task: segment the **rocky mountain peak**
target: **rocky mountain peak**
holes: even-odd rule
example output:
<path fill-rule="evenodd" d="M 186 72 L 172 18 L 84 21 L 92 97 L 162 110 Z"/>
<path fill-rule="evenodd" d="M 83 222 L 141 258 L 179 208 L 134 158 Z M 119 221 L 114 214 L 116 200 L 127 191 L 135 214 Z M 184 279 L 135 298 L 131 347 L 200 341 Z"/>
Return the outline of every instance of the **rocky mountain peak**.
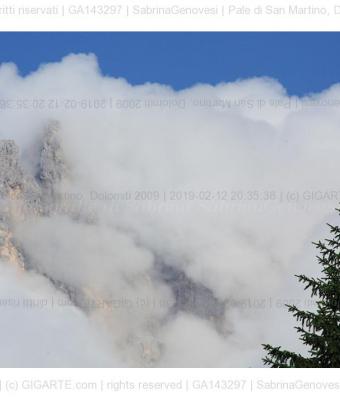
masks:
<path fill-rule="evenodd" d="M 8 195 L 10 190 L 20 186 L 22 179 L 23 174 L 21 169 L 19 165 L 19 148 L 13 140 L 0 140 L 0 194 L 2 198 Z"/>
<path fill-rule="evenodd" d="M 60 134 L 60 123 L 57 121 L 50 121 L 46 128 L 42 143 L 40 159 L 40 166 L 39 177 L 43 185 L 49 188 L 63 179 L 67 174 L 67 167 L 61 143 Z"/>

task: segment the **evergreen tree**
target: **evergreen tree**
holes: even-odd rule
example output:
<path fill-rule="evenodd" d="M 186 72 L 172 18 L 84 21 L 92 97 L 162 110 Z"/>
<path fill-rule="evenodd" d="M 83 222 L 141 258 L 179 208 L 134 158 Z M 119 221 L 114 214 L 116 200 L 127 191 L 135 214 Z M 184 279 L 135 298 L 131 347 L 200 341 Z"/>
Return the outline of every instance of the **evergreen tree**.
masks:
<path fill-rule="evenodd" d="M 263 360 L 265 364 L 275 368 L 330 368 L 340 367 L 340 227 L 329 225 L 332 236 L 332 239 L 328 239 L 323 242 L 313 243 L 319 251 L 318 261 L 322 268 L 322 278 L 310 278 L 304 275 L 296 275 L 299 281 L 305 285 L 305 289 L 311 290 L 311 297 L 315 297 L 317 307 L 315 312 L 304 311 L 300 310 L 294 305 L 287 305 L 288 309 L 300 324 L 296 329 L 300 335 L 300 339 L 308 348 L 308 356 L 305 357 L 299 354 L 281 349 L 281 347 L 274 347 L 268 344 L 262 345 L 267 352 L 267 356 Z"/>

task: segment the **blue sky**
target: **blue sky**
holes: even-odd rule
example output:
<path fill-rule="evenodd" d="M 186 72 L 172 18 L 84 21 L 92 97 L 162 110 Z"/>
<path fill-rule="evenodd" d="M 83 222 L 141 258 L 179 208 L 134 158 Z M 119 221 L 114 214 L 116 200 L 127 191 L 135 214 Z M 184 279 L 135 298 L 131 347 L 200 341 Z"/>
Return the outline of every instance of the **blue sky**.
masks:
<path fill-rule="evenodd" d="M 18 66 L 20 73 L 24 75 L 37 68 L 40 63 L 60 60 L 63 56 L 73 52 L 92 52 L 96 54 L 104 74 L 125 77 L 130 83 L 139 84 L 148 81 L 168 84 L 177 89 L 188 87 L 198 82 L 215 84 L 219 82 L 264 75 L 276 78 L 287 88 L 289 94 L 301 95 L 322 90 L 336 82 L 340 82 L 340 33 L 227 33 L 0 33 L 0 62 L 14 61 Z"/>

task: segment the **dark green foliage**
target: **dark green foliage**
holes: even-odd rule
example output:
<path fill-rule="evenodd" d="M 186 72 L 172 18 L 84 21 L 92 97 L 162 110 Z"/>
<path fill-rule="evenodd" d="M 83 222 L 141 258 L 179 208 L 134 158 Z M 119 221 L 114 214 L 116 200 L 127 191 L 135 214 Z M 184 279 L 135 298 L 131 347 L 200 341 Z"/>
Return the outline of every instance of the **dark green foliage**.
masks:
<path fill-rule="evenodd" d="M 304 356 L 291 352 L 267 344 L 263 346 L 267 353 L 266 357 L 263 360 L 265 364 L 273 368 L 330 368 L 340 367 L 340 227 L 329 225 L 332 237 L 324 242 L 314 243 L 319 252 L 318 261 L 322 268 L 322 278 L 310 278 L 304 275 L 297 275 L 297 279 L 305 285 L 305 289 L 311 290 L 311 296 L 316 298 L 317 308 L 315 312 L 303 311 L 294 306 L 287 305 L 288 309 L 300 324 L 296 329 L 300 335 L 300 339 L 308 348 L 308 356 Z"/>

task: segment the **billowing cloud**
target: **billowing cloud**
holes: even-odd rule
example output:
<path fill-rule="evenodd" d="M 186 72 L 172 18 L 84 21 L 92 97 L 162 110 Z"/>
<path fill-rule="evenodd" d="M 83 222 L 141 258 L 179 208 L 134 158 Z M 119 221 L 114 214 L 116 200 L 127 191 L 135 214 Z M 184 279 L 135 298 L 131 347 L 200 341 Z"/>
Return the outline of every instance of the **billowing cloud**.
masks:
<path fill-rule="evenodd" d="M 58 140 L 67 166 L 65 175 L 49 193 L 50 211 L 16 219 L 11 230 L 30 270 L 18 275 L 6 269 L 8 283 L 1 284 L 1 296 L 27 294 L 38 297 L 40 292 L 72 299 L 71 307 L 31 312 L 21 308 L 14 322 L 7 308 L 1 307 L 0 316 L 13 329 L 30 324 L 31 328 L 17 339 L 27 350 L 15 359 L 18 365 L 66 365 L 243 366 L 261 366 L 261 344 L 268 341 L 300 350 L 293 329 L 294 322 L 287 314 L 284 304 L 289 302 L 308 307 L 308 297 L 293 277 L 296 273 L 318 274 L 311 242 L 325 235 L 324 223 L 333 221 L 340 196 L 340 186 L 336 171 L 340 168 L 339 111 L 340 88 L 336 85 L 324 92 L 303 98 L 289 97 L 278 82 L 269 78 L 257 78 L 212 86 L 200 84 L 179 92 L 159 84 L 132 86 L 125 80 L 102 76 L 94 55 L 70 55 L 58 63 L 44 65 L 28 76 L 21 77 L 12 63 L 0 67 L 0 139 L 14 139 L 20 147 L 23 167 L 31 177 L 39 176 L 42 133 L 48 120 L 59 120 Z M 40 347 L 36 333 L 45 339 L 47 355 L 35 360 L 32 349 Z M 8 351 L 15 346 L 13 336 L 0 335 L 0 346 Z M 85 355 L 80 348 L 85 346 L 90 349 Z M 61 331 L 60 335 L 53 334 L 53 327 Z M 6 356 L 1 363 L 11 363 Z"/>

